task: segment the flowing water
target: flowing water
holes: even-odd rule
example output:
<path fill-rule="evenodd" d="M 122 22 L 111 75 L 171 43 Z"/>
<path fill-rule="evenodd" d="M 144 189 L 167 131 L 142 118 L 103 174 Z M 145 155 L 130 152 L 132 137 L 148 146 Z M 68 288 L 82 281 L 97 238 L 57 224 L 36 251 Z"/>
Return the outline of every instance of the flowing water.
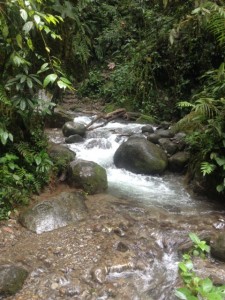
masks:
<path fill-rule="evenodd" d="M 1 251 L 0 263 L 15 263 L 24 266 L 30 271 L 30 275 L 23 288 L 17 295 L 9 298 L 11 300 L 30 300 L 34 299 L 51 300 L 63 299 L 98 300 L 175 300 L 174 291 L 176 287 L 181 285 L 177 270 L 178 262 L 181 258 L 181 252 L 191 246 L 188 236 L 188 232 L 194 232 L 207 239 L 225 226 L 224 212 L 222 208 L 204 199 L 198 199 L 190 195 L 184 187 L 182 175 L 170 174 L 159 176 L 137 175 L 123 169 L 117 169 L 113 162 L 113 156 L 118 146 L 132 134 L 141 135 L 141 124 L 117 122 L 111 122 L 106 125 L 88 132 L 84 142 L 68 145 L 70 149 L 76 152 L 76 157 L 86 160 L 95 161 L 106 169 L 108 178 L 108 188 L 107 193 L 87 197 L 86 203 L 89 213 L 89 217 L 80 223 L 37 235 L 20 228 L 20 235 L 12 241 L 10 250 L 5 246 Z M 220 274 L 220 280 L 225 280 L 225 266 L 217 263 L 209 262 L 208 270 L 212 272 L 203 275 L 211 276 L 213 270 L 216 275 Z M 58 130 L 49 132 L 50 139 L 58 143 L 64 143 L 64 139 Z M 88 124 L 95 117 L 79 116 L 74 121 Z M 91 126 L 102 125 L 100 122 Z"/>
<path fill-rule="evenodd" d="M 113 155 L 121 143 L 127 140 L 128 136 L 132 134 L 141 135 L 141 129 L 144 124 L 126 123 L 112 122 L 104 126 L 88 132 L 87 137 L 84 143 L 78 143 L 70 145 L 70 149 L 76 152 L 78 158 L 93 161 L 99 164 L 106 169 L 108 180 L 108 193 L 115 196 L 134 200 L 148 206 L 160 207 L 166 210 L 188 214 L 192 214 L 199 213 L 203 214 L 209 212 L 211 205 L 208 203 L 192 198 L 185 189 L 182 183 L 182 177 L 171 174 L 162 177 L 156 176 L 149 176 L 132 173 L 124 169 L 120 169 L 116 168 L 113 162 Z M 93 118 L 85 117 L 76 117 L 75 121 L 86 125 L 90 123 Z M 102 123 L 100 122 L 92 126 L 96 127 Z"/>

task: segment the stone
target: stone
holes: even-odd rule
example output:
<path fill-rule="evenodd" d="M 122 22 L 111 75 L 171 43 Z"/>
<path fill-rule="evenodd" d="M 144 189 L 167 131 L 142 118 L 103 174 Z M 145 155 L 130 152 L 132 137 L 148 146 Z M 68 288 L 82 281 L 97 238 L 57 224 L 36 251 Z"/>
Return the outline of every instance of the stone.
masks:
<path fill-rule="evenodd" d="M 153 128 L 151 125 L 146 125 L 141 128 L 142 132 L 143 133 L 147 132 L 148 133 L 154 133 L 154 129 Z"/>
<path fill-rule="evenodd" d="M 63 125 L 62 130 L 62 131 L 65 137 L 69 137 L 69 136 L 77 134 L 81 136 L 82 137 L 84 137 L 86 132 L 86 128 L 84 124 L 72 122 L 67 122 Z"/>
<path fill-rule="evenodd" d="M 19 218 L 19 222 L 25 227 L 30 230 L 39 234 L 43 232 L 51 231 L 53 230 L 84 219 L 87 215 L 87 208 L 84 201 L 85 199 L 84 195 L 78 192 L 63 192 L 57 196 L 52 197 L 45 200 L 29 208 L 20 214 Z"/>
<path fill-rule="evenodd" d="M 171 130 L 160 129 L 158 129 L 154 132 L 159 135 L 163 138 L 171 138 L 175 135 L 174 134 Z"/>
<path fill-rule="evenodd" d="M 70 135 L 70 136 L 65 138 L 65 143 L 69 144 L 73 143 L 77 143 L 85 141 L 84 140 L 84 138 L 78 134 L 73 134 L 75 135 Z"/>
<path fill-rule="evenodd" d="M 61 128 L 66 122 L 70 122 L 74 120 L 75 116 L 74 112 L 68 111 L 59 106 L 56 107 L 55 107 L 53 112 L 52 115 L 48 116 L 48 118 L 46 121 L 46 126 L 52 128 Z"/>
<path fill-rule="evenodd" d="M 70 185 L 76 187 L 81 188 L 86 192 L 89 194 L 93 194 L 102 192 L 106 190 L 108 186 L 106 170 L 102 167 L 96 163 L 91 161 L 87 161 L 79 159 L 79 160 L 71 162 L 69 166 L 68 173 L 68 181 Z"/>
<path fill-rule="evenodd" d="M 189 163 L 190 154 L 187 152 L 177 152 L 169 158 L 169 169 L 174 172 L 181 172 L 187 167 L 188 161 Z"/>
<path fill-rule="evenodd" d="M 68 164 L 75 159 L 76 154 L 73 151 L 62 145 L 51 143 L 48 148 L 48 152 L 49 156 L 56 167 L 57 167 L 58 171 L 59 174 L 63 172 L 67 167 Z"/>
<path fill-rule="evenodd" d="M 22 287 L 28 275 L 28 271 L 23 268 L 17 266 L 11 265 L 1 265 L 0 268 L 0 296 L 7 296 L 16 294 Z"/>
<path fill-rule="evenodd" d="M 216 258 L 224 262 L 225 262 L 225 232 L 221 233 L 212 241 L 211 246 L 211 255 Z"/>
<path fill-rule="evenodd" d="M 161 138 L 159 134 L 153 133 L 151 134 L 150 134 L 147 136 L 147 140 L 155 144 L 158 144 L 159 139 Z"/>
<path fill-rule="evenodd" d="M 178 149 L 178 146 L 174 143 L 169 140 L 171 139 L 165 138 L 160 138 L 158 141 L 159 145 L 165 150 L 167 154 L 172 155 L 176 153 Z"/>
<path fill-rule="evenodd" d="M 115 153 L 114 156 L 114 162 L 117 168 L 124 168 L 134 173 L 150 175 L 159 174 L 163 173 L 167 167 L 168 162 L 167 157 L 165 153 L 161 148 L 150 142 L 144 138 L 136 137 L 130 137 L 126 142 L 122 143 Z"/>

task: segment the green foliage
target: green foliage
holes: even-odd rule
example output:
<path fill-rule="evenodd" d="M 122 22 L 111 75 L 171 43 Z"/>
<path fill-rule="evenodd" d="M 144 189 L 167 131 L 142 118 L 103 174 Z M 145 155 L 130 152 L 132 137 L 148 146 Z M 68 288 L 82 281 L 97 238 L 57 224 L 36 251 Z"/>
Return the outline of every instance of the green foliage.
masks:
<path fill-rule="evenodd" d="M 54 104 L 39 97 L 39 90 L 45 88 L 54 89 L 54 85 L 61 89 L 71 88 L 71 83 L 64 74 L 60 59 L 54 55 L 54 48 L 62 39 L 58 30 L 63 22 L 62 17 L 53 13 L 51 0 L 39 0 L 35 1 L 25 0 L 8 0 L 0 4 L 0 151 L 0 218 L 7 217 L 9 211 L 19 204 L 27 204 L 30 194 L 40 192 L 43 186 L 49 182 L 52 168 L 52 163 L 46 151 L 47 145 L 43 132 L 44 119 L 45 115 L 50 114 Z"/>
<path fill-rule="evenodd" d="M 205 259 L 205 255 L 209 253 L 210 248 L 205 241 L 201 241 L 196 234 L 190 232 L 189 236 L 195 246 L 190 250 L 188 254 L 183 254 L 183 259 L 178 265 L 180 274 L 184 283 L 184 287 L 178 288 L 175 292 L 175 294 L 178 299 L 189 300 L 199 299 L 212 300 L 223 300 L 225 295 L 225 286 L 215 286 L 212 281 L 208 278 L 203 279 L 197 276 L 195 272 L 194 273 L 194 268 L 192 260 L 192 255 L 199 256 Z"/>
<path fill-rule="evenodd" d="M 177 125 L 179 129 L 187 131 L 188 135 L 186 139 L 194 156 L 198 158 L 198 164 L 203 175 L 206 179 L 211 180 L 211 183 L 216 190 L 220 193 L 225 190 L 225 158 L 224 154 L 225 148 L 225 136 L 224 132 L 225 128 L 225 123 L 224 119 L 225 111 L 225 100 L 223 97 L 225 86 L 225 76 L 224 63 L 216 70 L 208 71 L 203 77 L 204 89 L 193 96 L 192 103 L 186 102 L 182 102 L 178 105 L 182 108 L 192 109 L 184 118 L 179 121 Z"/>

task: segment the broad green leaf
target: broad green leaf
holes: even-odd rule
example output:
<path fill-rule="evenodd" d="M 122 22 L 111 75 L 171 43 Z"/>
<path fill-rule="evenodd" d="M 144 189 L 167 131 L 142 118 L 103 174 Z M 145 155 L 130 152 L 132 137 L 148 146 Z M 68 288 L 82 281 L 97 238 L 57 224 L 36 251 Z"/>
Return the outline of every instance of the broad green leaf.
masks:
<path fill-rule="evenodd" d="M 57 81 L 57 85 L 58 85 L 60 89 L 64 89 L 68 88 L 68 84 L 67 84 L 64 82 L 60 80 Z"/>
<path fill-rule="evenodd" d="M 193 243 L 197 245 L 200 243 L 200 239 L 198 237 L 195 233 L 190 233 L 189 236 Z"/>
<path fill-rule="evenodd" d="M 27 84 L 30 89 L 34 88 L 33 87 L 33 82 L 32 81 L 28 76 L 27 80 Z"/>
<path fill-rule="evenodd" d="M 3 28 L 2 29 L 2 34 L 4 38 L 7 38 L 9 33 L 9 30 L 7 25 L 5 24 Z"/>
<path fill-rule="evenodd" d="M 50 83 L 54 83 L 57 78 L 57 75 L 55 74 L 50 74 L 44 79 L 43 86 L 45 87 Z"/>
<path fill-rule="evenodd" d="M 1 135 L 1 141 L 3 145 L 7 145 L 6 144 L 8 137 L 8 133 L 7 132 L 3 132 Z"/>
<path fill-rule="evenodd" d="M 18 45 L 22 50 L 23 45 L 22 47 L 22 38 L 21 34 L 17 34 L 16 39 Z"/>
<path fill-rule="evenodd" d="M 26 103 L 25 100 L 22 99 L 20 102 L 20 108 L 23 112 L 24 111 L 26 107 Z"/>
<path fill-rule="evenodd" d="M 35 161 L 37 165 L 40 165 L 41 161 L 41 158 L 37 156 L 36 158 L 35 156 Z"/>
<path fill-rule="evenodd" d="M 216 187 L 217 192 L 219 192 L 219 193 L 223 191 L 225 189 L 225 185 L 223 184 L 221 184 Z"/>
<path fill-rule="evenodd" d="M 34 48 L 33 43 L 31 39 L 29 37 L 27 40 L 27 44 L 30 50 L 31 49 L 33 52 Z"/>
<path fill-rule="evenodd" d="M 32 21 L 29 21 L 25 23 L 22 29 L 24 30 L 26 34 L 30 32 L 29 31 L 33 28 L 34 24 Z"/>
<path fill-rule="evenodd" d="M 213 293 L 207 294 L 207 300 L 224 300 L 224 296 L 223 298 L 219 293 L 215 292 L 211 292 Z"/>
<path fill-rule="evenodd" d="M 20 177 L 18 175 L 14 174 L 13 173 L 13 178 L 17 181 L 21 180 L 20 179 Z"/>
<path fill-rule="evenodd" d="M 34 15 L 34 19 L 37 25 L 40 23 L 41 19 L 39 15 Z"/>
<path fill-rule="evenodd" d="M 213 285 L 212 281 L 208 278 L 204 279 L 201 281 L 201 287 L 204 293 L 208 293 L 212 290 L 213 286 Z"/>
<path fill-rule="evenodd" d="M 28 15 L 26 11 L 27 10 L 21 9 L 20 10 L 20 14 L 22 18 L 25 22 L 27 21 Z"/>
<path fill-rule="evenodd" d="M 71 83 L 68 79 L 64 77 L 60 77 L 60 80 L 67 84 L 67 85 L 71 85 Z"/>

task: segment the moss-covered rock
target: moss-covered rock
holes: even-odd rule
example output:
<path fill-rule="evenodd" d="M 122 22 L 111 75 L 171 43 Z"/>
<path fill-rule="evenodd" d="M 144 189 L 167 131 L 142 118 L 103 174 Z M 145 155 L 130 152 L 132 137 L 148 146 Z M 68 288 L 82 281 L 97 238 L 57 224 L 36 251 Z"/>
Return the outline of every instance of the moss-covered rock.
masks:
<path fill-rule="evenodd" d="M 66 147 L 62 145 L 51 143 L 48 148 L 48 153 L 50 157 L 58 171 L 59 174 L 63 172 L 67 167 L 69 163 L 75 159 L 76 154 L 72 151 Z"/>
<path fill-rule="evenodd" d="M 86 192 L 89 194 L 93 194 L 105 191 L 108 187 L 106 170 L 95 162 L 82 160 L 78 160 L 70 163 L 68 173 L 68 180 L 69 184 L 76 187 L 81 188 Z"/>
<path fill-rule="evenodd" d="M 177 152 L 169 158 L 169 167 L 171 171 L 176 172 L 182 172 L 188 164 L 190 158 L 190 154 L 187 152 Z"/>
<path fill-rule="evenodd" d="M 17 266 L 9 265 L 3 265 L 1 266 L 0 267 L 0 296 L 7 296 L 16 294 L 22 287 L 28 275 L 28 271 L 23 268 Z"/>
<path fill-rule="evenodd" d="M 115 165 L 119 168 L 124 168 L 132 172 L 140 174 L 162 174 L 167 167 L 168 162 L 167 157 L 164 151 L 159 147 L 150 142 L 144 138 L 140 137 L 131 137 L 118 148 L 114 155 L 114 161 Z"/>

